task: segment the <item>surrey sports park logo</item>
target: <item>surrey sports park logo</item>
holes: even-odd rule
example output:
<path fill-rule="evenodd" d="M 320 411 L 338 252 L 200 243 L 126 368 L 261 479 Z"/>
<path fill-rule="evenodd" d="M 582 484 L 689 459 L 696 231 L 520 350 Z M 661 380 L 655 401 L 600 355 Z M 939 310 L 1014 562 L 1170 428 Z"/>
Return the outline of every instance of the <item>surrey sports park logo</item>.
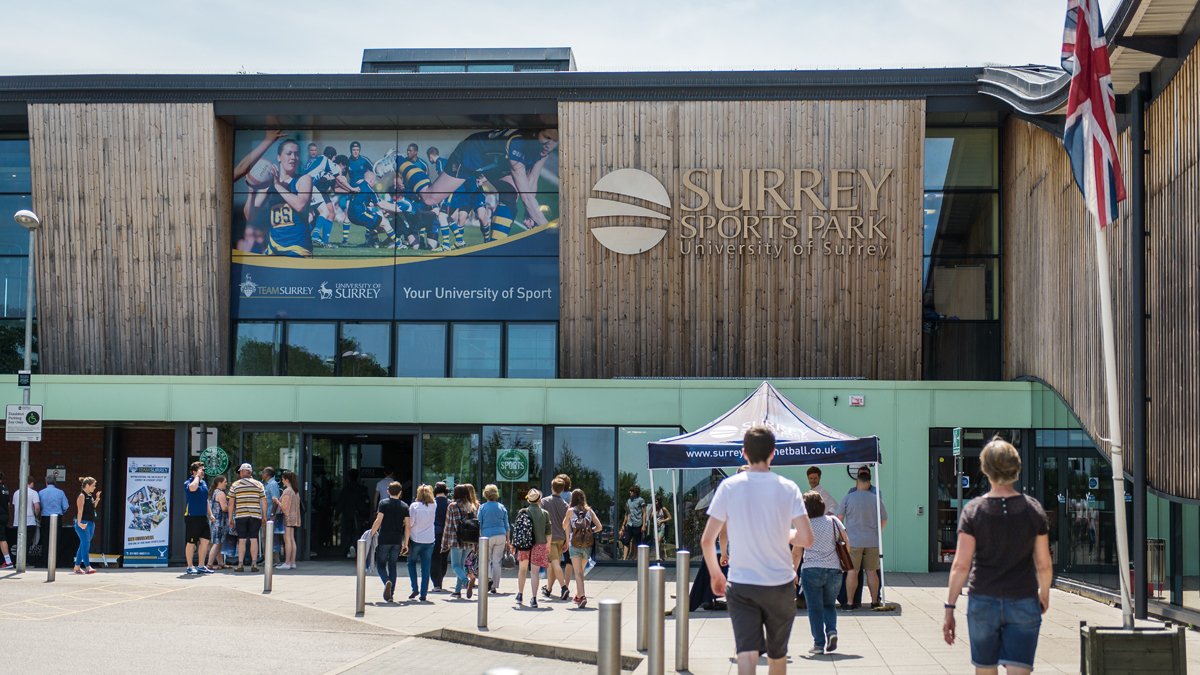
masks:
<path fill-rule="evenodd" d="M 667 233 L 666 227 L 670 220 L 671 201 L 667 190 L 659 180 L 647 172 L 630 168 L 614 170 L 602 177 L 594 186 L 593 192 L 631 198 L 647 205 L 642 205 L 598 197 L 588 197 L 586 215 L 588 220 L 618 217 L 625 223 L 637 218 L 637 225 L 621 225 L 593 226 L 591 232 L 604 247 L 617 253 L 631 255 L 643 253 L 661 242 Z M 660 227 L 653 221 L 662 221 Z M 655 207 L 665 207 L 666 212 Z"/>

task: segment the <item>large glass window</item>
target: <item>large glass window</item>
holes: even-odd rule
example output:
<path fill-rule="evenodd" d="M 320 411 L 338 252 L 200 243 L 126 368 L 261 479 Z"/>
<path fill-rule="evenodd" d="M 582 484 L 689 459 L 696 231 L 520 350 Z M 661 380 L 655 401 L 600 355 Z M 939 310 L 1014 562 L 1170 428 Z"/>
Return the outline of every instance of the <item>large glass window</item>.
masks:
<path fill-rule="evenodd" d="M 648 443 L 680 434 L 679 427 L 620 427 L 618 431 L 618 494 L 620 505 L 620 518 L 624 519 L 628 513 L 626 505 L 631 487 L 638 486 L 647 503 L 651 503 L 650 474 L 648 468 Z M 663 559 L 674 558 L 674 551 L 678 548 L 676 532 L 676 525 L 683 527 L 684 548 L 688 548 L 692 541 L 698 542 L 699 532 L 693 532 L 688 529 L 696 524 L 685 517 L 681 522 L 676 523 L 675 487 L 671 472 L 660 471 L 655 474 L 654 500 L 658 508 L 659 521 L 658 530 Z M 682 478 L 682 491 L 686 493 L 693 483 L 707 477 L 710 471 L 684 471 Z M 643 528 L 645 543 L 653 545 L 655 531 L 652 521 Z M 683 497 L 681 493 L 680 509 L 684 510 Z M 698 551 L 698 547 L 690 549 Z"/>
<path fill-rule="evenodd" d="M 620 517 L 617 500 L 615 473 L 615 429 L 611 427 L 556 427 L 554 431 L 554 475 L 562 473 L 572 477 L 572 489 L 581 489 L 585 492 L 588 502 L 602 522 L 604 529 L 597 538 L 595 550 L 597 559 L 612 559 L 619 556 L 614 531 Z"/>
<path fill-rule="evenodd" d="M 423 377 L 440 378 L 446 376 L 446 341 L 447 326 L 443 323 L 399 323 L 397 327 L 396 354 L 396 374 L 400 377 Z"/>
<path fill-rule="evenodd" d="M 341 335 L 338 347 L 339 371 L 342 376 L 363 377 L 384 377 L 389 375 L 391 364 L 391 323 L 343 323 L 341 327 Z"/>
<path fill-rule="evenodd" d="M 452 432 L 450 433 L 429 433 L 422 435 L 423 451 L 422 482 L 432 485 L 440 481 L 446 483 L 452 490 L 454 485 L 465 483 L 476 484 L 477 495 L 482 491 L 478 481 L 480 437 L 475 433 Z"/>
<path fill-rule="evenodd" d="M 924 378 L 942 380 L 978 380 L 997 379 L 1001 376 L 1000 311 L 1000 259 L 999 130 L 994 128 L 928 128 L 925 145 L 923 345 Z"/>
<path fill-rule="evenodd" d="M 483 473 L 481 484 L 495 483 L 500 490 L 500 500 L 508 510 L 510 519 L 514 520 L 518 511 L 526 506 L 525 496 L 530 488 L 541 488 L 543 433 L 541 427 L 514 426 L 484 426 L 483 431 Z"/>
<path fill-rule="evenodd" d="M 234 369 L 234 375 L 281 375 L 280 356 L 282 348 L 282 322 L 242 322 L 237 325 L 236 347 Z"/>
<path fill-rule="evenodd" d="M 332 323 L 305 323 L 293 322 L 288 325 L 287 334 L 287 374 L 291 376 L 330 376 L 334 375 L 336 325 Z"/>
<path fill-rule="evenodd" d="M 556 377 L 557 353 L 557 325 L 552 323 L 512 323 L 507 325 L 507 378 L 552 378 Z"/>
<path fill-rule="evenodd" d="M 12 215 L 17 211 L 31 208 L 30 150 L 28 138 L 0 137 L 0 214 L 5 214 L 0 220 L 0 319 L 25 319 L 27 310 L 31 316 L 35 315 L 35 307 L 26 307 L 29 232 L 13 221 Z M 16 365 L 5 372 L 13 372 L 23 367 L 24 349 L 24 321 L 14 322 L 0 322 L 0 364 L 7 363 Z M 38 363 L 36 343 L 30 360 L 36 369 Z"/>
<path fill-rule="evenodd" d="M 452 325 L 451 377 L 472 378 L 501 378 L 501 323 L 457 323 Z"/>

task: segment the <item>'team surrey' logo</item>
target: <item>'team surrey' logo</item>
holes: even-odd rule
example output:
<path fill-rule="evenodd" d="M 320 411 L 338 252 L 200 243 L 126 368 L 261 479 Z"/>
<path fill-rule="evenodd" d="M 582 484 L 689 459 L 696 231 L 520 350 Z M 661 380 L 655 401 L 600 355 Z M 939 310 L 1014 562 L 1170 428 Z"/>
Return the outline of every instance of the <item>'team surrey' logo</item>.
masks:
<path fill-rule="evenodd" d="M 613 217 L 660 220 L 664 222 L 662 227 L 652 226 L 650 221 L 641 221 L 639 225 L 617 225 L 592 227 L 591 232 L 605 248 L 621 254 L 632 255 L 644 252 L 657 245 L 666 235 L 666 223 L 670 222 L 670 215 L 657 209 L 604 198 L 588 197 L 586 215 L 588 220 Z M 670 195 L 660 181 L 650 174 L 637 169 L 626 168 L 612 171 L 601 178 L 592 189 L 596 192 L 626 197 L 671 209 Z"/>

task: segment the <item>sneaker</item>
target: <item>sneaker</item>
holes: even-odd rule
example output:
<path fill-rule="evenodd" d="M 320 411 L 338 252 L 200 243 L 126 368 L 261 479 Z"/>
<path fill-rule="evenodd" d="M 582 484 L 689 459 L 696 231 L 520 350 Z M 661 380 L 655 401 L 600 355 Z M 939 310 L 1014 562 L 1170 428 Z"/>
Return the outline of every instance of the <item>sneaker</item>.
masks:
<path fill-rule="evenodd" d="M 1 563 L 0 564 L 0 569 L 8 569 L 14 567 L 13 563 L 9 562 L 3 562 Z"/>
<path fill-rule="evenodd" d="M 571 597 L 569 590 L 567 586 L 562 586 L 560 596 L 561 600 L 566 601 Z"/>
<path fill-rule="evenodd" d="M 826 643 L 824 649 L 824 653 L 829 654 L 833 653 L 836 649 L 838 640 L 837 632 L 829 632 L 826 637 Z"/>
<path fill-rule="evenodd" d="M 824 647 L 819 645 L 811 647 L 807 654 L 811 655 L 820 655 L 824 654 Z"/>
<path fill-rule="evenodd" d="M 523 602 L 523 594 L 521 593 L 517 593 L 514 598 L 517 605 L 521 605 Z"/>
<path fill-rule="evenodd" d="M 88 567 L 85 572 L 85 574 L 89 575 L 97 573 L 96 572 L 95 568 Z"/>
<path fill-rule="evenodd" d="M 185 574 L 188 575 L 198 575 L 199 573 L 197 569 L 197 568 L 189 566 L 186 570 Z"/>
<path fill-rule="evenodd" d="M 211 569 L 206 566 L 201 566 L 197 568 L 198 573 L 206 575 L 209 574 L 215 574 L 214 570 Z"/>
<path fill-rule="evenodd" d="M 579 596 L 579 601 L 577 605 L 578 608 L 581 609 L 585 608 L 587 604 L 587 600 L 586 596 Z"/>
<path fill-rule="evenodd" d="M 536 596 L 531 598 L 530 602 L 530 606 L 533 610 L 538 608 L 538 604 Z"/>
<path fill-rule="evenodd" d="M 879 609 L 883 606 L 881 602 L 873 602 L 869 605 L 872 610 L 876 610 Z"/>
<path fill-rule="evenodd" d="M 552 598 L 553 595 L 548 585 L 544 585 L 541 589 L 542 595 L 547 598 Z"/>
<path fill-rule="evenodd" d="M 423 595 L 419 597 L 419 601 L 423 603 L 427 602 L 427 597 Z"/>
<path fill-rule="evenodd" d="M 469 601 L 472 597 L 475 584 L 474 580 L 471 580 L 468 585 L 466 591 L 466 597 Z"/>
<path fill-rule="evenodd" d="M 452 599 L 458 600 L 462 598 L 462 597 L 461 593 L 457 592 L 453 592 L 448 596 Z"/>
<path fill-rule="evenodd" d="M 415 599 L 419 596 L 419 592 L 417 591 L 413 591 L 409 596 L 408 598 L 410 601 Z"/>
<path fill-rule="evenodd" d="M 390 603 L 393 599 L 394 583 L 390 581 L 385 582 L 383 597 L 385 601 Z"/>

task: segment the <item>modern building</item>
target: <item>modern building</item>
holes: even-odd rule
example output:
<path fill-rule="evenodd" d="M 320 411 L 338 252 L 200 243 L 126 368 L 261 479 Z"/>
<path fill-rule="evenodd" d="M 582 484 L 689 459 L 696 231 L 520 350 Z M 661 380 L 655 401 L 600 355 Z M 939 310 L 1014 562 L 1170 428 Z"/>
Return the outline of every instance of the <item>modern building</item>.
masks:
<path fill-rule="evenodd" d="M 25 231 L 1 221 L 5 362 L 18 368 L 22 318 L 35 311 L 38 338 L 32 400 L 45 405 L 46 432 L 32 453 L 38 484 L 48 470 L 99 477 L 108 495 L 126 495 L 129 459 L 169 457 L 175 507 L 186 466 L 199 456 L 230 474 L 241 460 L 298 472 L 307 506 L 301 545 L 313 556 L 341 556 L 366 517 L 351 484 L 370 490 L 388 468 L 403 482 L 498 483 L 507 502 L 567 471 L 607 521 L 599 557 L 620 558 L 612 533 L 629 484 L 649 487 L 645 443 L 695 428 L 732 407 L 766 378 L 811 414 L 851 434 L 880 436 L 885 457 L 877 479 L 891 515 L 884 538 L 889 570 L 924 571 L 949 566 L 960 483 L 966 500 L 988 489 L 978 469 L 978 450 L 997 432 L 1017 443 L 1026 461 L 1022 488 L 1046 505 L 1059 576 L 1099 587 L 1116 585 L 1113 509 L 1128 508 L 1136 543 L 1154 540 L 1137 561 L 1139 608 L 1178 617 L 1200 610 L 1200 541 L 1195 286 L 1196 99 L 1196 2 L 1125 0 L 1109 26 L 1129 200 L 1105 235 L 1113 252 L 1123 421 L 1133 501 L 1114 504 L 1107 456 L 1092 229 L 1059 140 L 1067 78 L 1048 67 L 774 72 L 578 72 L 563 50 L 366 51 L 360 74 L 0 77 L 0 210 L 34 209 L 44 222 L 36 251 L 37 309 L 22 304 L 29 253 Z M 712 472 L 685 472 L 654 485 L 680 525 L 667 528 L 667 553 L 697 538 Z M 121 499 L 108 499 L 96 551 L 121 552 L 126 510 Z M 965 428 L 964 479 L 956 475 L 950 437 L 953 427 Z M 836 494 L 852 485 L 842 467 L 826 467 L 824 481 Z M 0 457 L 10 489 L 17 483 L 14 443 Z M 182 524 L 175 518 L 169 556 L 182 553 Z"/>

